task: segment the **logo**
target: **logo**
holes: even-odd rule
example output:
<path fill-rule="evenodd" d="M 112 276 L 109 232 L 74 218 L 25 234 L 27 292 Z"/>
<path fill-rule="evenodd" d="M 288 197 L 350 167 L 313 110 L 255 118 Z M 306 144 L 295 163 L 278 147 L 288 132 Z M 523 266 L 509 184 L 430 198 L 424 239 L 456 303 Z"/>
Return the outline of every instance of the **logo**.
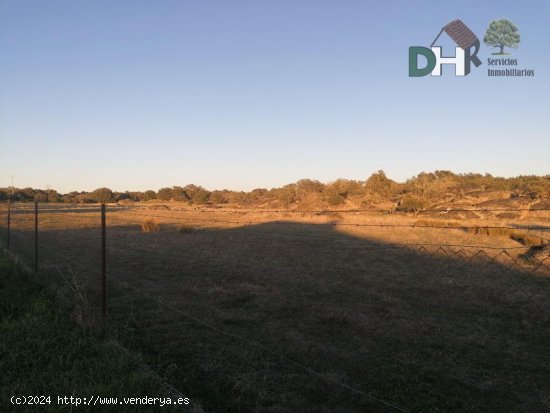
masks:
<path fill-rule="evenodd" d="M 499 52 L 491 53 L 494 55 L 506 55 L 510 53 L 504 53 L 504 47 L 515 48 L 519 47 L 520 37 L 517 27 L 514 23 L 507 19 L 493 20 L 489 26 L 483 39 L 485 44 L 491 47 L 496 48 L 496 47 L 501 48 Z"/>
<path fill-rule="evenodd" d="M 455 65 L 455 76 L 463 77 L 470 74 L 472 66 L 478 67 L 482 64 L 478 54 L 480 50 L 480 40 L 461 20 L 457 19 L 444 26 L 429 47 L 413 46 L 409 47 L 409 77 L 422 77 L 431 74 L 431 76 L 440 77 L 442 73 L 442 65 Z M 510 20 L 504 18 L 491 21 L 486 31 L 483 41 L 487 46 L 499 50 L 490 54 L 495 57 L 487 58 L 488 70 L 486 74 L 490 77 L 531 77 L 535 75 L 535 69 L 518 69 L 518 58 L 502 57 L 496 57 L 510 55 L 504 48 L 518 48 L 521 39 L 516 25 Z M 443 56 L 442 47 L 434 45 L 444 32 L 456 44 L 454 56 L 447 57 Z M 419 62 L 419 57 L 423 57 L 423 62 Z"/>
<path fill-rule="evenodd" d="M 462 21 L 457 19 L 444 26 L 434 40 L 430 48 L 419 46 L 413 46 L 409 48 L 409 77 L 421 77 L 430 74 L 433 76 L 441 76 L 443 64 L 451 64 L 455 65 L 455 76 L 467 76 L 470 72 L 472 63 L 477 67 L 481 65 L 481 60 L 477 57 L 480 47 L 480 40 Z M 456 44 L 454 57 L 446 57 L 442 56 L 442 47 L 438 46 L 434 46 L 437 41 L 444 31 Z M 426 60 L 426 66 L 419 68 L 418 56 L 424 56 Z"/>

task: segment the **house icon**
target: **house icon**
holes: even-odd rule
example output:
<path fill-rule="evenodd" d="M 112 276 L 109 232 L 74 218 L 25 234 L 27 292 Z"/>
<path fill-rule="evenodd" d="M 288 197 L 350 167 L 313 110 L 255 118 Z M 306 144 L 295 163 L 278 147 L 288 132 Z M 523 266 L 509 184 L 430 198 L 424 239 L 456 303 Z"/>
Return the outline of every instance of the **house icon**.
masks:
<path fill-rule="evenodd" d="M 458 59 L 464 61 L 464 68 L 463 75 L 469 74 L 470 70 L 470 61 L 477 67 L 481 65 L 481 61 L 477 56 L 480 46 L 480 40 L 461 20 L 457 19 L 452 21 L 443 27 L 432 43 L 430 47 L 436 55 L 437 60 L 436 69 L 436 73 L 431 74 L 437 76 L 437 69 L 441 69 L 441 64 L 456 64 Z M 441 53 L 441 47 L 435 46 L 435 44 L 444 31 L 457 45 L 455 58 L 443 57 Z M 457 76 L 459 67 L 457 64 Z"/>

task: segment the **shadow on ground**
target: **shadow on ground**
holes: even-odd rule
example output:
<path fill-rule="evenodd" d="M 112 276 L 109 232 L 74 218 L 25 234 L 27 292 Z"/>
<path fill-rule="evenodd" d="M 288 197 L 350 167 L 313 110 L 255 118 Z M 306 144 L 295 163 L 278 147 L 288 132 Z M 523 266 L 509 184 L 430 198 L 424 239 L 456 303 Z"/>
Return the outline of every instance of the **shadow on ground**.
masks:
<path fill-rule="evenodd" d="M 433 245 L 419 251 L 343 234 L 330 225 L 307 225 L 285 221 L 231 229 L 178 232 L 176 227 L 165 226 L 160 232 L 142 233 L 138 224 L 108 228 L 108 305 L 111 334 L 142 356 L 167 381 L 212 412 L 338 412 L 399 411 L 384 401 L 408 411 L 497 412 L 541 412 L 550 410 L 550 278 L 541 274 L 528 274 L 504 262 L 490 261 L 481 253 L 466 261 L 460 254 L 443 254 Z M 41 269 L 47 283 L 55 286 L 66 300 L 73 293 L 58 272 L 85 274 L 90 310 L 97 307 L 99 256 L 99 233 L 79 229 L 41 232 Z M 14 234 L 14 248 L 29 242 L 30 233 Z"/>

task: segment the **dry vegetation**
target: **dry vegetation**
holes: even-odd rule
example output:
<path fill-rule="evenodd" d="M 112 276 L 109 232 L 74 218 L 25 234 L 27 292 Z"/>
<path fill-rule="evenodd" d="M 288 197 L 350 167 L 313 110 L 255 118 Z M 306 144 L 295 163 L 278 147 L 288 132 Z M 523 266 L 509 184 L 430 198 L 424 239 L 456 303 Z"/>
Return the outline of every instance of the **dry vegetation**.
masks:
<path fill-rule="evenodd" d="M 142 220 L 141 225 L 142 232 L 155 232 L 160 231 L 160 226 L 156 221 L 156 220 L 149 218 Z"/>
<path fill-rule="evenodd" d="M 241 204 L 202 205 L 174 202 L 144 202 L 125 207 L 113 205 L 108 209 L 108 255 L 110 332 L 128 347 L 137 351 L 170 383 L 201 401 L 207 410 L 234 412 L 343 412 L 392 411 L 369 396 L 389 401 L 409 411 L 498 412 L 541 412 L 550 410 L 550 263 L 548 247 L 550 211 L 535 211 L 547 201 L 500 191 L 474 190 L 432 203 L 422 208 L 402 208 L 409 213 L 397 213 L 393 204 L 382 210 L 383 199 L 372 211 L 353 211 L 351 200 L 333 212 L 305 212 L 304 202 L 276 210 L 270 203 L 252 209 Z M 78 266 L 80 272 L 88 267 L 88 299 L 91 304 L 96 290 L 99 249 L 98 207 L 44 206 L 40 216 L 42 269 L 49 285 L 57 285 L 61 296 L 64 282 L 53 269 Z M 30 210 L 14 214 L 12 247 L 29 260 L 32 249 Z M 287 361 L 292 359 L 326 377 L 322 378 Z M 370 396 L 357 394 L 335 382 L 361 389 Z M 490 211 L 494 208 L 519 210 L 514 212 Z"/>

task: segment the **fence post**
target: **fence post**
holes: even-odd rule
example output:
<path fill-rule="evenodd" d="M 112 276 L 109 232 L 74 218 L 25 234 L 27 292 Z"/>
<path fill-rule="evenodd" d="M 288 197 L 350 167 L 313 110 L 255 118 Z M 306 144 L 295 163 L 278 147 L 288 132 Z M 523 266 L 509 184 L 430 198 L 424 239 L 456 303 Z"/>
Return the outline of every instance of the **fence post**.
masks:
<path fill-rule="evenodd" d="M 37 273 L 38 271 L 38 201 L 35 201 L 35 227 L 34 250 L 35 248 L 34 255 L 34 272 Z"/>
<path fill-rule="evenodd" d="M 101 317 L 102 325 L 105 326 L 106 314 L 106 209 L 105 204 L 101 204 L 101 262 L 101 280 L 102 298 L 102 302 Z"/>
<path fill-rule="evenodd" d="M 10 241 L 11 221 L 11 199 L 9 199 L 7 205 L 8 205 L 7 214 L 7 248 L 9 251 L 10 247 Z"/>

